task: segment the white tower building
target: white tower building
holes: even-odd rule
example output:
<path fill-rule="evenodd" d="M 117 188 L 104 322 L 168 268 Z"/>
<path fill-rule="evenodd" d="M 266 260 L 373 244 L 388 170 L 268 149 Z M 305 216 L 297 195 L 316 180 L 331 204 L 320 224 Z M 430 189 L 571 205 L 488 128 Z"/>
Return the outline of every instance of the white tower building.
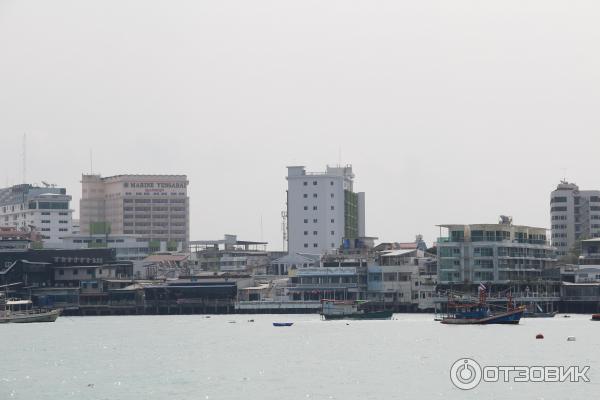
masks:
<path fill-rule="evenodd" d="M 307 172 L 304 166 L 289 166 L 287 178 L 288 184 L 287 196 L 288 252 L 293 253 L 304 253 L 319 254 L 335 252 L 343 244 L 344 240 L 351 241 L 365 236 L 365 193 L 354 193 L 353 186 L 354 175 L 351 164 L 343 167 L 333 167 L 327 166 L 326 172 Z"/>
<path fill-rule="evenodd" d="M 567 254 L 577 240 L 600 237 L 600 190 L 580 190 L 576 184 L 562 181 L 551 194 L 551 213 L 552 245 L 556 247 L 558 256 L 563 256 Z"/>

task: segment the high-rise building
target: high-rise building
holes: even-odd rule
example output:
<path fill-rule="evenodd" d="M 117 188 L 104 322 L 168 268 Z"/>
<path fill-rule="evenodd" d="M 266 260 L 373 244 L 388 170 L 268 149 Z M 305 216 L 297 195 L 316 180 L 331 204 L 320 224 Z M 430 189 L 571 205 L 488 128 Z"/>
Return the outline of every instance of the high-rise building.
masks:
<path fill-rule="evenodd" d="M 580 190 L 576 184 L 563 181 L 562 180 L 555 190 L 551 192 L 550 204 L 551 206 L 551 233 L 552 243 L 557 249 L 557 253 L 558 257 L 566 255 L 573 246 L 577 240 L 600 237 L 600 190 Z"/>
<path fill-rule="evenodd" d="M 502 216 L 499 224 L 451 225 L 439 225 L 448 230 L 448 236 L 439 238 L 437 244 L 438 266 L 438 278 L 440 283 L 478 283 L 482 282 L 503 283 L 526 281 L 534 281 L 540 279 L 544 270 L 555 265 L 555 251 L 547 240 L 545 228 L 512 225 L 512 218 Z"/>
<path fill-rule="evenodd" d="M 287 215 L 288 252 L 293 253 L 301 253 L 318 254 L 335 252 L 339 247 L 365 235 L 365 192 L 355 193 L 353 187 L 354 176 L 351 164 L 343 167 L 327 167 L 325 172 L 307 172 L 304 166 L 288 166 Z"/>
<path fill-rule="evenodd" d="M 72 215 L 73 211 L 70 207 L 71 196 L 66 194 L 66 189 L 48 185 L 41 187 L 28 184 L 20 184 L 0 190 L 0 226 L 16 228 L 20 230 L 28 230 L 32 228 L 40 233 L 45 247 L 54 247 L 62 242 L 61 236 L 68 235 L 71 231 Z"/>
<path fill-rule="evenodd" d="M 82 197 L 80 203 L 80 234 L 129 234 L 142 235 L 150 240 L 150 248 L 160 248 L 160 242 L 167 242 L 167 250 L 186 250 L 189 240 L 189 198 L 187 194 L 188 181 L 186 175 L 120 175 L 108 177 L 97 175 L 82 175 Z"/>

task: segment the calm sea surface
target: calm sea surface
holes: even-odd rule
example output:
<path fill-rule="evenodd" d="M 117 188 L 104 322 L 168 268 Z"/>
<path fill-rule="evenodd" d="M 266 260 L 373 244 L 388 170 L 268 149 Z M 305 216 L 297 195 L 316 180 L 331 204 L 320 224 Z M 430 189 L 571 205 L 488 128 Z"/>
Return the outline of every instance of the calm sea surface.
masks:
<path fill-rule="evenodd" d="M 447 326 L 434 322 L 431 315 L 397 314 L 393 321 L 320 321 L 317 315 L 277 315 L 179 316 L 62 317 L 55 324 L 0 324 L 0 399 L 330 399 L 597 399 L 600 392 L 600 322 L 590 322 L 588 316 L 557 317 L 553 319 L 525 319 L 517 326 Z M 474 390 L 462 391 L 454 387 L 448 377 L 451 363 L 462 357 L 471 357 L 483 365 L 590 365 L 590 383 L 482 383 Z M 273 321 L 294 321 L 291 328 L 274 328 Z M 536 333 L 544 333 L 545 340 L 535 340 Z M 567 342 L 567 336 L 576 336 L 576 342 Z"/>

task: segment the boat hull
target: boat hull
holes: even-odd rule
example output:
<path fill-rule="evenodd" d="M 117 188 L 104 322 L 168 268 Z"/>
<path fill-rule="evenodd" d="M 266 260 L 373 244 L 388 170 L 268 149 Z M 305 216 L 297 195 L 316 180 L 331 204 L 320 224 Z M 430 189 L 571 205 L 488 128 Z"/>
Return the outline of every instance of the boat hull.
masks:
<path fill-rule="evenodd" d="M 280 323 L 274 322 L 273 325 L 275 327 L 288 327 L 293 325 L 293 322 L 289 323 L 285 322 L 286 323 Z"/>
<path fill-rule="evenodd" d="M 374 312 L 358 313 L 348 314 L 330 315 L 322 314 L 323 319 L 328 320 L 387 320 L 391 319 L 393 315 L 393 311 L 376 311 Z"/>
<path fill-rule="evenodd" d="M 49 322 L 53 322 L 57 319 L 60 314 L 60 310 L 51 310 L 51 311 L 36 313 L 22 313 L 24 314 L 14 313 L 7 316 L 0 316 L 0 323 L 28 323 Z"/>
<path fill-rule="evenodd" d="M 477 318 L 446 318 L 442 319 L 441 324 L 465 325 L 476 325 L 499 324 L 518 324 L 520 320 L 523 315 L 523 311 L 524 310 L 521 309 L 497 314 L 488 317 L 476 319 Z"/>
<path fill-rule="evenodd" d="M 555 317 L 557 313 L 556 312 L 540 313 L 531 313 L 525 312 L 523 316 L 523 318 L 553 318 Z"/>

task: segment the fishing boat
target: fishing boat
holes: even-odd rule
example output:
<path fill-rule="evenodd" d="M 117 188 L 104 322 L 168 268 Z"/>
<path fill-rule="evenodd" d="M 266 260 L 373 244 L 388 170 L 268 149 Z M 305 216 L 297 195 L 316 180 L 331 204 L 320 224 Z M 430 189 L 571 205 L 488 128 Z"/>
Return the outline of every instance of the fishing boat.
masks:
<path fill-rule="evenodd" d="M 348 319 L 355 320 L 390 320 L 394 312 L 385 310 L 377 311 L 372 311 L 368 309 L 368 302 L 364 301 L 350 301 L 328 300 L 323 299 L 322 302 L 321 318 L 325 320 L 344 320 Z"/>
<path fill-rule="evenodd" d="M 26 300 L 13 298 L 8 298 L 7 291 L 7 287 L 13 285 L 4 285 L 5 293 L 0 293 L 0 323 L 24 323 L 47 322 L 54 322 L 60 316 L 60 310 L 54 309 L 34 308 L 31 299 Z"/>
<path fill-rule="evenodd" d="M 466 325 L 508 324 L 518 324 L 524 313 L 526 308 L 523 306 L 515 307 L 510 296 L 505 310 L 493 312 L 490 308 L 486 301 L 486 288 L 482 283 L 479 287 L 479 302 L 475 303 L 468 303 L 455 302 L 449 299 L 448 306 L 448 314 L 442 317 L 440 322 L 443 324 Z"/>
<path fill-rule="evenodd" d="M 288 327 L 293 325 L 293 322 L 273 322 L 273 326 L 276 327 Z"/>

